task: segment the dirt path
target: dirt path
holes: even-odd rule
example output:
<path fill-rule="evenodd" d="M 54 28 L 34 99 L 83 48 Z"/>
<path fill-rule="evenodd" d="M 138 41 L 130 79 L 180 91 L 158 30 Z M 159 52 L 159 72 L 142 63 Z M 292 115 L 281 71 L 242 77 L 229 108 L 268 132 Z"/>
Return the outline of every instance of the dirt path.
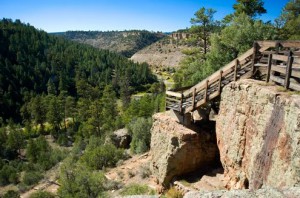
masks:
<path fill-rule="evenodd" d="M 145 154 L 137 156 L 133 156 L 133 157 L 123 162 L 123 164 L 119 166 L 109 170 L 105 175 L 107 179 L 115 181 L 120 183 L 124 186 L 127 186 L 131 184 L 138 184 L 147 185 L 151 188 L 155 190 L 156 190 L 160 187 L 157 183 L 155 178 L 151 175 L 151 173 L 149 169 L 149 165 L 151 158 L 152 157 L 148 154 L 150 153 L 145 153 Z M 120 189 L 116 191 L 111 191 L 110 194 L 111 197 L 117 197 L 119 194 Z"/>

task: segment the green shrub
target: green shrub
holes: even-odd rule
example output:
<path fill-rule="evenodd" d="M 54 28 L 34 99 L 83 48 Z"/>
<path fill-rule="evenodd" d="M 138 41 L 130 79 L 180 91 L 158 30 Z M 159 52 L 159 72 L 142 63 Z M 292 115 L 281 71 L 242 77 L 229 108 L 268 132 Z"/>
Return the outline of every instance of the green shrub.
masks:
<path fill-rule="evenodd" d="M 55 195 L 49 192 L 43 191 L 36 191 L 38 192 L 34 192 L 32 195 L 31 194 L 29 198 L 55 198 Z"/>
<path fill-rule="evenodd" d="M 132 153 L 143 153 L 149 150 L 150 146 L 150 142 L 151 136 L 150 130 L 152 125 L 152 119 L 150 118 L 146 118 L 140 117 L 142 118 L 138 118 L 130 123 L 129 125 L 129 129 L 132 135 L 132 141 L 130 145 Z"/>
<path fill-rule="evenodd" d="M 0 171 L 0 185 L 2 186 L 12 183 L 16 184 L 18 182 L 18 178 L 19 178 L 17 170 L 13 167 L 9 165 L 4 165 L 2 169 Z"/>
<path fill-rule="evenodd" d="M 147 186 L 148 185 L 132 184 L 128 186 L 123 188 L 123 189 L 120 194 L 124 196 L 133 195 L 155 195 L 155 191 Z"/>
<path fill-rule="evenodd" d="M 7 191 L 4 195 L 3 198 L 20 198 L 20 196 L 19 192 L 12 190 Z"/>
<path fill-rule="evenodd" d="M 23 179 L 23 183 L 28 186 L 30 186 L 34 184 L 37 184 L 43 177 L 43 175 L 39 172 L 25 172 Z"/>
<path fill-rule="evenodd" d="M 93 149 L 87 149 L 87 150 L 82 157 L 82 160 L 89 166 L 94 169 L 99 170 L 103 168 L 104 167 L 110 167 L 115 166 L 118 161 L 124 157 L 123 153 L 124 153 L 123 149 L 117 149 L 114 145 L 110 144 L 107 144 L 100 146 Z"/>
<path fill-rule="evenodd" d="M 61 134 L 58 136 L 57 143 L 61 146 L 68 146 L 68 138 L 66 134 Z"/>
<path fill-rule="evenodd" d="M 81 164 L 75 164 L 71 161 L 68 161 L 62 165 L 60 175 L 60 183 L 61 185 L 58 191 L 58 195 L 61 197 L 78 197 L 82 198 L 97 197 L 103 197 L 103 193 L 105 189 L 104 184 L 106 184 L 106 178 L 102 172 L 88 170 L 86 166 L 82 166 Z"/>
<path fill-rule="evenodd" d="M 177 190 L 177 189 L 173 187 L 171 188 L 167 191 L 165 195 L 166 195 L 167 198 L 183 198 L 183 193 Z"/>

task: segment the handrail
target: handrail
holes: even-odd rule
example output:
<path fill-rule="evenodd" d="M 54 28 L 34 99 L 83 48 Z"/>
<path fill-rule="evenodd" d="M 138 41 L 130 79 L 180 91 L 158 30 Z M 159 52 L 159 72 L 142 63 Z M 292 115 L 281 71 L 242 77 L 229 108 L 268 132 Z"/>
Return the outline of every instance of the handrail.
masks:
<path fill-rule="evenodd" d="M 286 88 L 296 89 L 300 91 L 300 85 L 296 85 L 294 82 L 290 82 L 290 78 L 293 77 L 300 78 L 300 74 L 299 70 L 295 71 L 295 67 L 293 70 L 293 58 L 291 53 L 291 49 L 294 48 L 300 49 L 300 41 L 258 41 L 254 43 L 253 47 L 208 77 L 187 90 L 178 92 L 172 91 L 166 91 L 166 107 L 182 113 L 188 113 L 198 108 L 202 105 L 220 95 L 222 90 L 222 87 L 229 83 L 240 79 L 253 77 L 256 71 L 259 70 L 267 74 L 267 82 L 271 80 L 280 84 Z M 281 64 L 285 63 L 287 69 L 283 69 L 282 66 L 272 66 L 271 63 L 273 60 L 277 61 Z M 278 78 L 270 74 L 275 72 L 285 75 Z M 299 66 L 299 58 L 295 57 L 295 65 Z M 279 51 L 285 49 L 288 48 L 288 51 Z M 262 70 L 264 70 L 263 68 L 267 68 L 267 72 Z M 267 54 L 269 58 L 264 57 Z M 273 59 L 272 58 L 272 54 L 274 54 Z M 271 62 L 270 62 L 270 57 L 271 55 Z M 267 61 L 268 63 L 263 63 Z"/>

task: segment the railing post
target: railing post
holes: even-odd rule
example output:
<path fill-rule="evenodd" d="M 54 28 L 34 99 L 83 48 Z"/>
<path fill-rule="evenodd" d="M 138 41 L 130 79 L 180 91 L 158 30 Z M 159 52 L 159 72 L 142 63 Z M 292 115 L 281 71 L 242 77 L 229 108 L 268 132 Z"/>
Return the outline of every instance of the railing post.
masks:
<path fill-rule="evenodd" d="M 219 95 L 221 94 L 222 82 L 222 78 L 223 70 L 220 70 L 220 74 L 219 79 L 218 89 Z"/>
<path fill-rule="evenodd" d="M 239 61 L 237 58 L 235 61 L 234 74 L 234 81 L 237 81 L 237 74 Z"/>
<path fill-rule="evenodd" d="M 252 69 L 251 67 L 252 74 L 252 78 L 254 76 L 255 70 L 255 63 L 258 50 L 259 46 L 257 42 L 254 42 L 253 47 L 252 63 Z"/>
<path fill-rule="evenodd" d="M 271 70 L 272 62 L 272 54 L 269 54 L 268 61 L 267 71 L 266 82 L 268 83 L 270 79 Z"/>
<path fill-rule="evenodd" d="M 180 113 L 183 113 L 183 93 L 181 93 L 180 106 Z"/>
<path fill-rule="evenodd" d="M 286 72 L 285 83 L 284 85 L 286 89 L 288 89 L 290 84 L 290 80 L 292 68 L 293 60 L 292 52 L 290 50 L 289 55 L 288 61 L 287 63 Z"/>
<path fill-rule="evenodd" d="M 196 92 L 196 88 L 194 88 L 193 93 L 192 104 L 193 110 L 195 107 L 195 100 Z"/>
<path fill-rule="evenodd" d="M 205 83 L 205 89 L 204 102 L 205 104 L 207 102 L 208 94 L 208 80 L 206 80 Z"/>

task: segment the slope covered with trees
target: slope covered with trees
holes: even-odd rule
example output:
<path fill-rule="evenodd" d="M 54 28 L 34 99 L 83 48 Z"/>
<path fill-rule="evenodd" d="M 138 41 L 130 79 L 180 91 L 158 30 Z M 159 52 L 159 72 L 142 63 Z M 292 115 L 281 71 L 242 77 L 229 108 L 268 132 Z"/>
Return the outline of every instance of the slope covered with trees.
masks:
<path fill-rule="evenodd" d="M 63 177 L 69 174 L 70 165 L 67 169 L 61 168 L 61 191 L 64 195 L 77 196 L 81 193 L 86 194 L 90 189 L 81 189 L 81 182 L 87 182 L 91 185 L 97 185 L 101 178 L 88 177 L 104 167 L 115 166 L 117 162 L 125 157 L 124 151 L 109 143 L 105 144 L 105 140 L 115 130 L 127 126 L 132 128 L 130 132 L 135 139 L 136 144 L 132 148 L 133 152 L 144 152 L 149 149 L 149 138 L 151 121 L 146 122 L 147 126 L 144 131 L 130 126 L 137 126 L 154 113 L 162 109 L 164 87 L 156 79 L 149 69 L 147 64 L 137 64 L 116 53 L 69 41 L 63 38 L 50 35 L 18 20 L 2 19 L 0 23 L 0 186 L 15 184 L 21 193 L 26 191 L 43 178 L 46 171 L 50 169 L 63 159 L 68 157 L 66 164 L 71 160 L 74 170 L 86 170 L 82 172 L 74 172 L 74 177 L 78 179 L 70 190 L 70 182 L 74 184 L 74 180 Z M 131 100 L 131 95 L 139 91 L 150 93 L 139 100 Z M 97 196 L 102 193 L 103 189 L 95 192 Z M 74 146 L 71 153 L 67 147 Z M 146 137 L 146 139 L 138 140 L 139 136 Z M 144 142 L 148 143 L 140 148 Z"/>
<path fill-rule="evenodd" d="M 0 115 L 4 120 L 11 118 L 20 121 L 20 110 L 23 104 L 29 101 L 32 96 L 43 94 L 50 94 L 57 95 L 64 93 L 69 96 L 78 97 L 82 96 L 87 97 L 97 97 L 92 94 L 102 96 L 102 91 L 106 85 L 113 84 L 113 89 L 119 94 L 120 87 L 124 84 L 119 81 L 128 81 L 128 85 L 135 91 L 143 89 L 143 85 L 155 82 L 155 78 L 151 73 L 146 64 L 136 64 L 117 54 L 104 50 L 98 50 L 92 47 L 74 43 L 61 38 L 50 36 L 46 33 L 42 31 L 38 31 L 34 28 L 28 25 L 24 25 L 19 21 L 13 22 L 7 19 L 0 20 L 0 94 L 1 99 L 0 106 L 1 110 Z"/>
<path fill-rule="evenodd" d="M 99 31 L 68 31 L 64 33 L 58 33 L 55 35 L 59 35 L 71 40 L 81 43 L 87 44 L 95 47 L 101 49 L 108 49 L 119 53 L 129 58 L 138 51 L 147 46 L 148 46 L 166 36 L 162 33 L 151 32 L 144 30 L 131 30 L 129 31 L 103 31 L 105 32 Z"/>

